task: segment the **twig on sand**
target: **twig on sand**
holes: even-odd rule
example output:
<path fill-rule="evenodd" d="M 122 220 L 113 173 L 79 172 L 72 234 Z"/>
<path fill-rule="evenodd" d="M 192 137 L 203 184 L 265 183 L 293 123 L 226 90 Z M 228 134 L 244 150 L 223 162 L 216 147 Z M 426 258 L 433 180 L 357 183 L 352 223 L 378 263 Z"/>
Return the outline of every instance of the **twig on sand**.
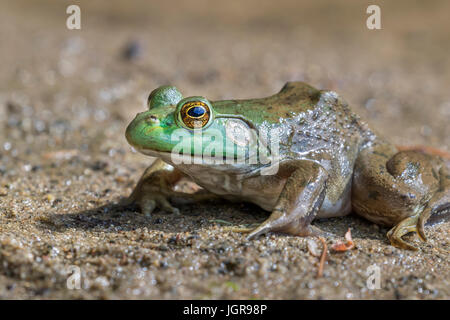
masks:
<path fill-rule="evenodd" d="M 322 277 L 323 273 L 324 265 L 326 260 L 327 250 L 328 250 L 327 246 L 326 241 L 323 237 L 319 237 L 319 239 L 322 243 L 323 245 L 323 249 L 322 254 L 320 258 L 319 266 L 318 270 L 317 275 L 316 277 L 318 278 Z"/>
<path fill-rule="evenodd" d="M 210 219 L 209 221 L 211 222 L 220 224 L 225 225 L 234 225 L 233 223 L 225 220 L 219 219 Z"/>

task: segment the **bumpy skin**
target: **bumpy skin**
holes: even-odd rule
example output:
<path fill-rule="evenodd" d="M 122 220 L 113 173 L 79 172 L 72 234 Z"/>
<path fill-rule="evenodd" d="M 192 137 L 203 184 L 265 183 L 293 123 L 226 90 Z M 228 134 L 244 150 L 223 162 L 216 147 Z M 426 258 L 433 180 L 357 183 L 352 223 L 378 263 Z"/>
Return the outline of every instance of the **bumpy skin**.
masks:
<path fill-rule="evenodd" d="M 202 97 L 192 97 L 182 100 L 182 96 L 175 87 L 165 86 L 154 90 L 150 95 L 148 104 L 149 110 L 137 115 L 127 128 L 126 135 L 128 142 L 140 152 L 160 158 L 144 174 L 127 202 L 137 202 L 144 213 L 149 214 L 157 207 L 173 213 L 179 213 L 171 204 L 174 199 L 183 197 L 195 201 L 220 197 L 235 201 L 247 201 L 252 202 L 271 212 L 270 217 L 257 228 L 249 230 L 249 239 L 261 234 L 274 231 L 303 236 L 320 234 L 321 231 L 310 225 L 314 218 L 343 216 L 353 211 L 373 222 L 393 227 L 387 235 L 393 245 L 407 249 L 416 249 L 401 238 L 405 233 L 416 231 L 425 240 L 423 225 L 429 217 L 438 216 L 450 209 L 450 178 L 448 165 L 441 158 L 413 151 L 398 152 L 396 148 L 379 137 L 349 109 L 348 105 L 335 92 L 318 90 L 302 82 L 292 82 L 286 84 L 278 94 L 263 99 L 217 101 L 211 102 Z M 223 148 L 215 152 L 215 157 L 244 152 L 247 158 L 261 147 L 273 154 L 267 139 L 257 138 L 250 133 L 252 129 L 259 133 L 277 130 L 280 140 L 277 161 L 278 170 L 269 175 L 261 173 L 269 166 L 260 159 L 253 164 L 225 164 L 210 163 L 199 157 L 207 149 L 210 138 L 219 132 L 224 138 Z M 211 106 L 211 118 L 206 127 L 193 130 L 185 127 L 180 116 L 180 109 L 184 103 L 198 100 Z M 187 151 L 194 163 L 176 163 L 171 155 L 177 143 L 171 134 L 180 129 L 186 137 L 194 142 Z M 203 191 L 193 195 L 186 195 L 172 190 L 181 177 L 189 179 L 203 187 Z M 199 151 L 195 147 L 194 131 L 201 132 L 202 146 Z M 233 133 L 233 128 L 239 128 L 238 134 Z"/>

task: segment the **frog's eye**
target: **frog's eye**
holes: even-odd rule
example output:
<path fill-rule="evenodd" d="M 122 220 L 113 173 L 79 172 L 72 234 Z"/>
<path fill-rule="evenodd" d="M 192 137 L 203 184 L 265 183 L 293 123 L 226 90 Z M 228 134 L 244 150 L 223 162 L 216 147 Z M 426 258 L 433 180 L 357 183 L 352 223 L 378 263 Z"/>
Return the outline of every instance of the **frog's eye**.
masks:
<path fill-rule="evenodd" d="M 184 126 L 190 129 L 198 129 L 203 128 L 211 122 L 212 118 L 211 113 L 211 109 L 209 105 L 206 101 L 198 100 L 189 100 L 185 102 L 182 101 L 179 108 L 179 118 Z"/>

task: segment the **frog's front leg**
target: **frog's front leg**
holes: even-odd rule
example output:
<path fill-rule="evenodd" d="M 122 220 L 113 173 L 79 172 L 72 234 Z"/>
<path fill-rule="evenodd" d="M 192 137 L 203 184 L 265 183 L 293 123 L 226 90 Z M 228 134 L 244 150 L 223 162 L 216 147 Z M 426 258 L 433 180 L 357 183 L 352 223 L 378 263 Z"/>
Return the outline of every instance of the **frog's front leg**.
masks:
<path fill-rule="evenodd" d="M 176 184 L 183 178 L 187 178 L 187 176 L 179 170 L 168 164 L 158 158 L 151 166 L 146 169 L 137 184 L 130 196 L 121 203 L 123 205 L 129 205 L 135 203 L 140 207 L 142 213 L 148 216 L 158 207 L 168 212 L 179 214 L 179 209 L 172 206 L 171 201 L 181 199 L 185 202 L 193 202 L 211 199 L 216 196 L 208 192 L 200 191 L 194 194 L 189 194 L 181 192 L 177 192 L 173 190 Z"/>
<path fill-rule="evenodd" d="M 320 208 L 324 200 L 326 192 L 326 183 L 328 176 L 327 171 L 317 163 L 310 161 L 300 160 L 282 163 L 277 174 L 280 178 L 285 178 L 286 182 L 280 194 L 277 202 L 269 218 L 259 226 L 251 231 L 247 238 L 250 239 L 262 234 L 273 231 L 302 236 L 317 235 L 322 233 L 319 229 L 310 225 Z"/>

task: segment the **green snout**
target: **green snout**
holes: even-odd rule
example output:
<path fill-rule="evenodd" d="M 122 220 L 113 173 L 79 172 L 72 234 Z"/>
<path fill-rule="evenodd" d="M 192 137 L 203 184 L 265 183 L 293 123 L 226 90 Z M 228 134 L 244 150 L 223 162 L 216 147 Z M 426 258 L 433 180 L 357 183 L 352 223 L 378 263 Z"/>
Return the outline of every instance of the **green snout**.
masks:
<path fill-rule="evenodd" d="M 174 145 L 171 141 L 171 136 L 173 132 L 177 127 L 173 118 L 173 113 L 168 112 L 164 115 L 160 114 L 157 112 L 150 110 L 138 114 L 132 122 L 127 127 L 125 135 L 129 144 L 138 149 L 144 149 L 162 152 L 170 152 Z"/>

